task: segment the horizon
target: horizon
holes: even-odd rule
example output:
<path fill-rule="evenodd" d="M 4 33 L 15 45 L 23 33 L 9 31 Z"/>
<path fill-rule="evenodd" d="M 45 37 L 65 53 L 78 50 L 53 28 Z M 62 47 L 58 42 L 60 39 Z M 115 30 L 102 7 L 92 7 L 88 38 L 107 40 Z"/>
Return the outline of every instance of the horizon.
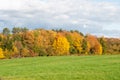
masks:
<path fill-rule="evenodd" d="M 111 38 L 116 39 L 120 39 L 119 37 L 115 37 L 105 36 L 103 35 L 99 36 L 89 33 L 87 33 L 85 34 L 80 31 L 73 29 L 75 30 L 71 29 L 73 30 L 66 30 L 61 28 L 57 29 L 49 29 L 41 28 L 29 29 L 26 27 L 14 27 L 11 29 L 7 28 L 11 31 L 10 32 L 9 34 L 15 34 L 12 32 L 13 28 L 21 28 L 19 29 L 25 28 L 29 31 L 40 30 L 41 29 L 50 31 L 48 30 L 51 30 L 57 32 L 58 30 L 58 33 L 60 29 L 61 30 L 64 32 L 65 31 L 69 32 L 73 31 L 77 32 L 76 31 L 82 35 L 83 36 L 91 35 L 96 37 L 99 38 L 103 38 L 101 37 L 107 38 L 111 39 L 109 38 L 113 39 Z M 3 30 L 8 27 L 4 27 L 6 28 L 2 28 L 4 29 L 0 31 L 0 34 L 3 34 Z M 22 32 L 22 31 L 21 30 L 21 32 Z"/>

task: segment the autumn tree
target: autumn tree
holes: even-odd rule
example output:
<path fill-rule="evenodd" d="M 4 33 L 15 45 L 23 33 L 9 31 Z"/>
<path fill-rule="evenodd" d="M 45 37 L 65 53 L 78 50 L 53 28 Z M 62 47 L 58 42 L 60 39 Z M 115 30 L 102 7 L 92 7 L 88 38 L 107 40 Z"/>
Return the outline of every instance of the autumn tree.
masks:
<path fill-rule="evenodd" d="M 2 48 L 3 50 L 8 49 L 6 50 L 11 50 L 13 46 L 13 41 L 11 36 L 5 36 L 2 42 Z"/>
<path fill-rule="evenodd" d="M 2 48 L 4 44 L 3 41 L 4 41 L 6 37 L 4 35 L 0 34 L 0 45 Z"/>
<path fill-rule="evenodd" d="M 69 54 L 69 50 L 70 46 L 69 43 L 65 37 L 59 34 L 58 34 L 55 39 L 53 43 L 53 48 L 55 52 L 55 55 L 68 55 Z"/>
<path fill-rule="evenodd" d="M 106 41 L 104 37 L 100 37 L 102 38 L 99 38 L 99 41 L 102 47 L 102 50 L 104 51 L 102 51 L 105 55 L 106 51 Z"/>
<path fill-rule="evenodd" d="M 34 31 L 31 31 L 24 33 L 22 37 L 23 43 L 25 45 L 30 48 L 32 48 L 34 45 L 34 37 L 35 39 L 33 32 Z"/>
<path fill-rule="evenodd" d="M 69 31 L 66 35 L 66 39 L 67 38 L 70 44 L 70 53 L 73 54 L 81 54 L 82 50 L 82 46 L 83 36 L 78 33 L 79 32 L 73 31 L 70 33 Z"/>
<path fill-rule="evenodd" d="M 38 53 L 39 56 L 46 56 L 54 54 L 53 53 L 52 45 L 55 37 L 56 36 L 56 32 L 55 32 L 51 30 L 38 29 L 34 31 L 35 41 L 34 51 L 37 53 Z"/>
<path fill-rule="evenodd" d="M 105 50 L 106 54 L 119 54 L 120 52 L 120 39 L 118 38 L 106 38 L 105 42 L 106 46 L 106 52 Z"/>
<path fill-rule="evenodd" d="M 4 56 L 2 48 L 0 48 L 0 59 L 4 58 Z"/>
<path fill-rule="evenodd" d="M 18 34 L 14 34 L 13 33 L 12 38 L 14 42 L 17 41 L 22 41 L 22 38 L 24 33 L 20 33 Z"/>
<path fill-rule="evenodd" d="M 90 50 L 90 45 L 88 41 L 87 41 L 85 37 L 82 42 L 82 53 L 84 54 L 88 54 Z"/>
<path fill-rule="evenodd" d="M 11 58 L 12 56 L 11 52 L 12 52 L 13 43 L 12 38 L 10 35 L 8 36 L 0 34 L 0 46 L 3 51 L 3 53 L 6 59 L 7 58 Z"/>
<path fill-rule="evenodd" d="M 102 46 L 101 45 L 95 36 L 89 35 L 87 35 L 87 40 L 90 45 L 90 53 L 93 54 L 100 54 L 101 56 L 102 52 Z"/>
<path fill-rule="evenodd" d="M 29 57 L 30 56 L 30 52 L 29 49 L 25 48 L 22 48 L 21 51 L 21 56 L 24 57 Z"/>
<path fill-rule="evenodd" d="M 23 47 L 27 47 L 29 50 L 31 54 L 29 55 L 33 56 L 37 56 L 36 55 L 34 51 L 35 40 L 34 31 L 28 31 L 24 33 L 22 37 L 22 39 Z"/>
<path fill-rule="evenodd" d="M 12 49 L 10 50 L 6 49 L 5 48 L 4 53 L 5 58 L 11 59 L 13 57 L 13 53 Z"/>
<path fill-rule="evenodd" d="M 0 34 L 0 48 L 1 48 L 0 52 L 0 56 L 2 56 L 6 58 L 21 57 L 38 56 L 44 56 L 61 55 L 67 55 L 70 53 L 71 55 L 92 54 L 98 54 L 100 55 L 104 53 L 105 54 L 119 54 L 120 52 L 120 39 L 114 38 L 103 38 L 105 37 L 98 38 L 92 35 L 89 35 L 85 36 L 80 32 L 78 30 L 74 30 L 68 31 L 60 29 L 58 30 L 49 30 L 41 29 L 29 30 L 26 28 L 14 27 L 12 31 L 13 33 L 14 34 L 10 34 L 10 32 L 8 28 L 4 28 L 2 34 Z"/>
<path fill-rule="evenodd" d="M 12 56 L 15 57 L 20 57 L 19 51 L 16 46 L 13 46 L 12 51 Z"/>
<path fill-rule="evenodd" d="M 16 52 L 16 56 L 17 56 L 21 57 L 22 55 L 21 51 L 23 47 L 23 45 L 21 41 L 16 41 L 18 40 L 14 41 L 13 46 L 16 48 L 17 52 L 14 51 L 15 54 Z"/>

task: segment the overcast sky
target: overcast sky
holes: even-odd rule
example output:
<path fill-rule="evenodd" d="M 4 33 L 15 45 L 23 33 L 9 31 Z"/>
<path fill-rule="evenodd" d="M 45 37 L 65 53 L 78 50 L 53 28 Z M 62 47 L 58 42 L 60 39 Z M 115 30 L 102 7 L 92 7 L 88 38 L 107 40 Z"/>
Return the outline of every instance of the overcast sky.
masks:
<path fill-rule="evenodd" d="M 119 37 L 120 39 L 120 0 L 0 0 L 0 29 L 1 31 L 4 27 L 8 27 L 11 28 L 15 26 L 23 27 L 27 27 L 31 29 L 39 28 L 52 29 L 57 29 L 61 28 L 69 30 L 74 29 L 76 29 L 84 33 L 90 33 L 95 35 L 100 36 L 104 35 L 110 37 Z"/>

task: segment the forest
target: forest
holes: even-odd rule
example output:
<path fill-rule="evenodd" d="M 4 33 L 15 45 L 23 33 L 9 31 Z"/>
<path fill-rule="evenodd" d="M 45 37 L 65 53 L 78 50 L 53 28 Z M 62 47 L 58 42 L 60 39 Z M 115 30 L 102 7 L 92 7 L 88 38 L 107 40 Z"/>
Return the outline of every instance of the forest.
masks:
<path fill-rule="evenodd" d="M 97 37 L 93 35 L 89 34 L 84 35 L 84 34 L 76 30 L 71 30 L 69 31 L 60 29 L 58 30 L 51 29 L 53 30 L 38 29 L 30 30 L 29 29 L 25 27 L 23 28 L 19 27 L 15 27 L 11 30 L 8 28 L 4 28 L 0 34 L 0 59 L 2 59 L 9 58 L 7 59 L 16 58 L 26 57 L 43 56 L 56 56 L 79 55 L 77 56 L 84 55 L 97 55 L 114 54 L 120 54 L 120 38 L 107 38 L 103 36 L 101 37 Z"/>

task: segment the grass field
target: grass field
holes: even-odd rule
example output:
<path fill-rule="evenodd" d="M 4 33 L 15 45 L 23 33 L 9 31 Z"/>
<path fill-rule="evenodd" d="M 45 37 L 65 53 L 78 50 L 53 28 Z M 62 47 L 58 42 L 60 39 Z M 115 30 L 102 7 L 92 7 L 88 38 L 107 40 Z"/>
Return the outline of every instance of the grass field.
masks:
<path fill-rule="evenodd" d="M 0 60 L 0 80 L 120 80 L 120 55 L 103 55 L 101 56 L 63 56 L 45 57 L 40 57 L 26 58 L 16 59 L 4 60 Z"/>

